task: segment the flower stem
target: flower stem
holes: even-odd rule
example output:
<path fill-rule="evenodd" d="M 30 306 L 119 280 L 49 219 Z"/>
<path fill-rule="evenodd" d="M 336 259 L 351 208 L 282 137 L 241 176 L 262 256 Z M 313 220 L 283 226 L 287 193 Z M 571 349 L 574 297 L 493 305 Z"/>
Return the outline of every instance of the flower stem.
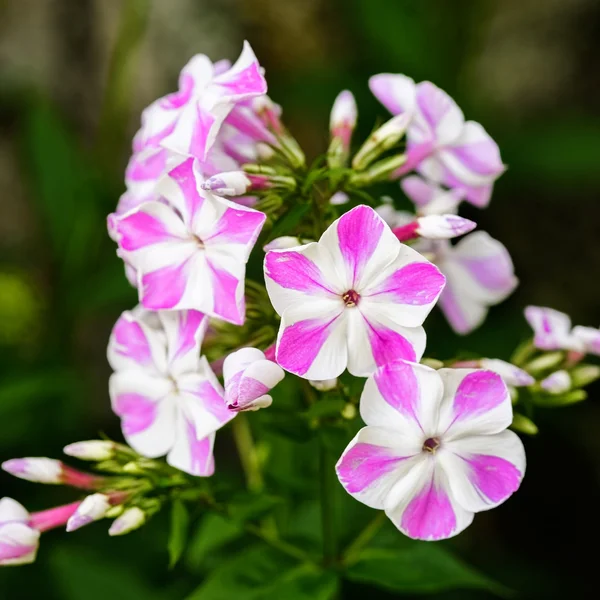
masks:
<path fill-rule="evenodd" d="M 327 448 L 322 440 L 320 442 L 320 486 L 321 516 L 323 547 L 323 559 L 326 566 L 330 565 L 335 561 L 337 546 L 336 542 L 335 521 L 334 489 L 333 485 L 333 465 Z"/>
<path fill-rule="evenodd" d="M 232 427 L 233 435 L 246 481 L 248 489 L 253 492 L 258 492 L 262 490 L 264 486 L 264 482 L 261 471 L 259 461 L 247 416 L 243 413 L 239 413 L 232 422 Z"/>
<path fill-rule="evenodd" d="M 382 510 L 359 534 L 351 544 L 346 549 L 344 554 L 343 563 L 347 566 L 355 562 L 358 558 L 361 551 L 371 540 L 379 530 L 385 521 L 386 515 Z"/>

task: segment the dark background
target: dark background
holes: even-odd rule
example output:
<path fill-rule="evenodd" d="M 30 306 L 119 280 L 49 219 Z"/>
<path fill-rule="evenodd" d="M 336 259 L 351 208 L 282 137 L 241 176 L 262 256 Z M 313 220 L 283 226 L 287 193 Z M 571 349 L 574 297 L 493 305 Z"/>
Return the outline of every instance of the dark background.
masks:
<path fill-rule="evenodd" d="M 460 0 L 448 1 L 356 0 L 2 0 L 0 8 L 0 459 L 36 455 L 59 457 L 65 443 L 96 437 L 100 430 L 120 440 L 119 426 L 109 407 L 105 350 L 110 328 L 121 311 L 136 304 L 105 230 L 105 220 L 123 189 L 123 172 L 142 107 L 175 87 L 179 70 L 195 52 L 234 59 L 247 38 L 266 69 L 270 96 L 283 106 L 285 120 L 311 158 L 325 151 L 329 109 L 338 91 L 346 87 L 356 95 L 360 112 L 357 139 L 366 136 L 377 119 L 388 118 L 366 87 L 368 76 L 381 72 L 403 72 L 418 80 L 431 79 L 455 98 L 468 118 L 480 121 L 497 141 L 508 169 L 498 183 L 489 209 L 462 211 L 509 248 L 522 284 L 504 305 L 494 308 L 483 328 L 464 339 L 454 336 L 437 313 L 430 318 L 428 355 L 448 358 L 461 349 L 505 359 L 529 331 L 521 313 L 527 303 L 546 305 L 568 312 L 579 325 L 599 324 L 600 96 L 597 68 L 600 57 L 600 4 L 592 0 Z M 600 410 L 595 389 L 581 405 L 536 413 L 539 435 L 525 440 L 529 470 L 519 493 L 501 508 L 477 517 L 473 526 L 454 543 L 460 554 L 492 577 L 532 598 L 596 598 L 597 554 L 593 549 L 600 532 Z M 36 565 L 0 570 L 0 598 L 11 600 L 43 597 L 49 600 L 110 599 L 180 600 L 198 584 L 203 573 L 189 557 L 170 572 L 166 565 L 166 519 L 162 515 L 138 532 L 120 539 L 108 539 L 103 523 L 71 535 L 56 531 L 43 536 Z M 22 482 L 1 473 L 0 494 L 15 497 L 33 511 L 72 499 L 70 491 Z M 348 585 L 342 597 L 393 597 L 384 593 Z M 459 592 L 438 598 L 488 598 L 484 592 Z M 226 436 L 218 451 L 226 462 L 229 451 Z M 387 193 L 401 194 L 395 185 Z"/>

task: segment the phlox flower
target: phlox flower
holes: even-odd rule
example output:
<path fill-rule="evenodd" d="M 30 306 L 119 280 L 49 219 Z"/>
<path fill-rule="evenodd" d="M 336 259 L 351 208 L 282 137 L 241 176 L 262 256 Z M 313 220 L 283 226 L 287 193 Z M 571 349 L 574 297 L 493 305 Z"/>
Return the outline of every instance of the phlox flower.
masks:
<path fill-rule="evenodd" d="M 190 474 L 208 476 L 214 472 L 213 448 L 215 432 L 236 414 L 226 408 L 223 389 L 211 370 L 205 357 L 200 357 L 200 346 L 207 319 L 198 311 L 164 311 L 152 313 L 139 310 L 123 313 L 115 325 L 108 345 L 108 359 L 115 372 L 110 378 L 109 389 L 113 410 L 121 417 L 123 434 L 132 448 L 143 455 L 152 458 L 167 454 L 167 463 Z"/>
<path fill-rule="evenodd" d="M 203 161 L 207 156 L 221 124 L 236 103 L 266 93 L 267 85 L 260 66 L 248 42 L 244 42 L 243 50 L 237 62 L 231 68 L 226 61 L 213 64 L 205 55 L 195 55 L 183 69 L 180 75 L 178 91 L 157 100 L 144 110 L 142 117 L 142 127 L 137 139 L 138 147 L 142 148 L 153 147 L 159 144 L 181 154 L 193 156 Z"/>
<path fill-rule="evenodd" d="M 600 329 L 580 326 L 572 327 L 571 320 L 567 314 L 550 308 L 534 306 L 528 306 L 525 310 L 525 317 L 534 331 L 534 345 L 540 350 L 565 350 L 580 353 L 588 353 L 600 356 Z"/>
<path fill-rule="evenodd" d="M 21 504 L 9 497 L 5 497 L 0 500 L 0 565 L 15 565 L 28 564 L 35 561 L 39 543 L 40 532 L 30 525 L 30 514 Z"/>
<path fill-rule="evenodd" d="M 463 194 L 460 190 L 454 189 L 448 190 L 444 189 L 438 185 L 430 182 L 417 175 L 411 175 L 403 178 L 399 183 L 403 191 L 410 200 L 414 203 L 417 214 L 422 216 L 451 213 L 456 213 L 459 205 L 463 198 Z"/>
<path fill-rule="evenodd" d="M 400 243 L 380 216 L 371 208 L 361 205 L 344 214 L 328 228 L 318 241 L 287 250 L 272 250 L 265 256 L 265 282 L 270 299 L 281 320 L 276 349 L 276 361 L 286 370 L 310 380 L 334 379 L 347 368 L 353 375 L 366 376 L 378 366 L 398 357 L 419 361 L 425 347 L 425 333 L 421 325 L 437 300 L 444 286 L 444 277 L 437 268 L 412 249 Z"/>
<path fill-rule="evenodd" d="M 412 117 L 407 132 L 407 162 L 394 175 L 398 177 L 414 169 L 430 180 L 458 190 L 463 193 L 466 200 L 479 207 L 485 207 L 489 202 L 494 182 L 504 170 L 497 145 L 480 124 L 473 121 L 465 121 L 463 113 L 451 97 L 431 82 L 425 81 L 417 84 L 409 77 L 399 74 L 380 74 L 371 78 L 369 84 L 374 95 L 393 115 L 406 114 Z"/>
<path fill-rule="evenodd" d="M 499 375 L 490 371 L 467 369 L 434 369 L 400 360 L 381 367 L 367 380 L 360 402 L 360 414 L 366 425 L 349 444 L 336 466 L 338 478 L 348 493 L 368 506 L 384 510 L 396 527 L 412 539 L 437 540 L 455 536 L 472 522 L 475 513 L 493 508 L 503 502 L 519 487 L 525 471 L 525 452 L 518 435 L 506 429 L 512 422 L 511 400 L 506 386 Z"/>
<path fill-rule="evenodd" d="M 147 309 L 194 309 L 236 324 L 243 324 L 245 316 L 244 283 L 246 262 L 259 234 L 266 217 L 264 213 L 234 203 L 201 189 L 203 181 L 197 161 L 187 159 L 170 171 L 159 186 L 160 193 L 169 203 L 148 202 L 114 220 L 114 227 L 121 257 L 137 271 L 139 300 Z"/>
<path fill-rule="evenodd" d="M 94 489 L 103 481 L 102 477 L 83 472 L 68 466 L 61 461 L 44 457 L 27 457 L 10 459 L 2 463 L 2 469 L 16 477 L 33 482 L 58 485 L 67 485 L 83 489 Z"/>
<path fill-rule="evenodd" d="M 66 531 L 71 532 L 76 530 L 93 522 L 104 518 L 111 507 L 111 500 L 109 496 L 101 493 L 96 493 L 85 497 L 73 514 L 68 520 L 66 526 Z"/>
<path fill-rule="evenodd" d="M 265 354 L 258 349 L 248 347 L 239 350 L 227 356 L 223 365 L 223 372 L 225 388 L 225 400 L 229 409 L 236 412 L 245 411 L 254 411 L 271 405 L 272 399 L 268 392 L 284 378 L 284 370 L 273 361 L 266 359 Z"/>

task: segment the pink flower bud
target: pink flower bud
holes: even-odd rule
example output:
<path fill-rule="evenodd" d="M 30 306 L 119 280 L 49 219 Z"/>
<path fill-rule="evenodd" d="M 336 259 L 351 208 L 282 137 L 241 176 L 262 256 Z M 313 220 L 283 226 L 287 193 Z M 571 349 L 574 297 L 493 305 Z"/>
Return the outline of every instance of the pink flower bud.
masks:
<path fill-rule="evenodd" d="M 348 152 L 350 145 L 351 137 L 357 121 L 357 106 L 353 94 L 345 89 L 336 98 L 333 105 L 330 117 L 330 129 L 331 137 L 339 139 L 344 152 Z"/>
<path fill-rule="evenodd" d="M 83 489 L 94 489 L 102 482 L 103 478 L 79 471 L 68 466 L 58 460 L 42 457 L 29 457 L 21 458 L 11 459 L 2 463 L 2 469 L 11 474 L 19 478 L 34 482 L 47 484 L 66 485 Z"/>
<path fill-rule="evenodd" d="M 112 536 L 124 535 L 142 526 L 146 520 L 146 514 L 138 507 L 133 507 L 125 510 L 118 518 L 114 520 L 109 530 L 109 535 Z"/>
<path fill-rule="evenodd" d="M 566 370 L 560 370 L 553 373 L 541 381 L 540 385 L 542 389 L 551 394 L 561 394 L 567 391 L 571 388 L 571 379 Z"/>
<path fill-rule="evenodd" d="M 243 171 L 232 171 L 220 173 L 211 177 L 202 183 L 200 187 L 204 190 L 213 192 L 218 195 L 231 196 L 239 196 L 244 194 L 249 188 L 251 184 L 250 180 Z"/>
<path fill-rule="evenodd" d="M 349 201 L 349 196 L 345 193 L 341 191 L 338 191 L 332 195 L 329 201 L 330 205 L 336 205 L 334 206 L 347 204 Z"/>
<path fill-rule="evenodd" d="M 108 460 L 114 457 L 117 444 L 113 442 L 104 440 L 91 440 L 72 443 L 64 447 L 63 452 L 67 455 L 77 458 L 81 460 L 98 461 Z"/>
<path fill-rule="evenodd" d="M 467 219 L 451 214 L 446 214 L 442 215 L 430 215 L 417 218 L 418 224 L 416 232 L 422 237 L 429 239 L 451 239 L 472 231 L 476 227 L 476 223 Z"/>
<path fill-rule="evenodd" d="M 68 519 L 66 527 L 67 532 L 71 532 L 80 528 L 94 521 L 102 519 L 109 510 L 111 506 L 109 497 L 104 494 L 97 493 L 86 497 L 77 508 L 73 515 Z"/>
<path fill-rule="evenodd" d="M 500 375 L 506 384 L 513 387 L 524 387 L 533 385 L 535 383 L 535 379 L 527 372 L 512 364 L 499 359 L 491 359 L 485 358 L 478 361 L 481 368 L 493 371 Z"/>
<path fill-rule="evenodd" d="M 223 370 L 225 385 L 225 400 L 229 409 L 237 412 L 250 410 L 254 411 L 269 406 L 272 402 L 272 398 L 267 393 L 284 378 L 284 371 L 280 366 L 266 358 L 263 352 L 255 348 L 244 348 L 229 355 L 225 360 Z"/>

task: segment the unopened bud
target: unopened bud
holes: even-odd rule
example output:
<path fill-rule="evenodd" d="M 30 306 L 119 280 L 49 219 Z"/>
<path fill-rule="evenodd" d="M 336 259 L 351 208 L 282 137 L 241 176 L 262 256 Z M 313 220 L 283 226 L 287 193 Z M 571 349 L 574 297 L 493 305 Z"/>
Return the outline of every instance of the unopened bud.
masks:
<path fill-rule="evenodd" d="M 525 416 L 519 413 L 514 413 L 511 427 L 516 431 L 522 433 L 529 435 L 535 435 L 539 432 L 538 428 L 532 420 Z"/>
<path fill-rule="evenodd" d="M 510 386 L 519 387 L 524 387 L 533 385 L 535 380 L 529 373 L 510 363 L 499 359 L 492 359 L 484 358 L 479 361 L 479 367 L 493 371 L 501 376 L 505 383 Z"/>
<path fill-rule="evenodd" d="M 120 504 L 119 505 L 111 506 L 104 516 L 107 518 L 115 518 L 119 516 L 123 513 L 125 509 L 124 505 Z"/>
<path fill-rule="evenodd" d="M 114 457 L 117 446 L 114 442 L 102 440 L 90 440 L 72 443 L 64 447 L 63 452 L 67 455 L 83 460 L 98 461 L 108 460 Z"/>
<path fill-rule="evenodd" d="M 374 132 L 371 135 L 356 154 L 352 162 L 353 168 L 359 171 L 363 170 L 379 156 L 384 152 L 393 147 L 402 137 L 405 133 L 413 115 L 407 112 L 392 118 Z"/>
<path fill-rule="evenodd" d="M 284 128 L 281 122 L 281 107 L 275 103 L 267 96 L 263 95 L 257 97 L 252 100 L 252 109 L 259 118 L 268 129 L 279 135 L 283 134 Z"/>
<path fill-rule="evenodd" d="M 217 174 L 209 178 L 199 186 L 204 190 L 212 192 L 218 195 L 231 196 L 238 196 L 242 195 L 249 189 L 251 182 L 247 175 L 242 171 L 231 171 Z"/>
<path fill-rule="evenodd" d="M 472 230 L 477 226 L 474 222 L 456 215 L 447 214 L 445 215 L 431 215 L 420 217 L 410 223 L 394 228 L 392 231 L 400 241 L 406 241 L 420 237 L 433 240 L 450 239 L 464 234 Z"/>
<path fill-rule="evenodd" d="M 549 408 L 566 406 L 580 402 L 587 398 L 587 394 L 585 390 L 580 389 L 578 390 L 573 390 L 564 394 L 554 394 L 536 395 L 533 397 L 533 401 L 540 406 Z"/>
<path fill-rule="evenodd" d="M 564 352 L 549 352 L 529 362 L 525 367 L 528 372 L 535 373 L 551 369 L 559 365 L 564 359 Z"/>
<path fill-rule="evenodd" d="M 430 368 L 437 370 L 444 367 L 444 362 L 437 359 L 431 358 L 423 358 L 420 363 Z"/>
<path fill-rule="evenodd" d="M 104 518 L 111 507 L 109 497 L 103 494 L 97 493 L 85 498 L 81 503 L 73 515 L 69 519 L 66 526 L 67 533 L 80 528 L 94 521 Z"/>
<path fill-rule="evenodd" d="M 566 370 L 560 370 L 553 373 L 540 382 L 540 387 L 545 391 L 551 394 L 561 394 L 567 391 L 571 388 L 571 379 Z"/>
<path fill-rule="evenodd" d="M 63 484 L 63 469 L 65 465 L 60 461 L 44 457 L 29 457 L 27 458 L 17 458 L 8 460 L 2 463 L 2 469 L 14 476 L 32 482 L 48 484 Z"/>
<path fill-rule="evenodd" d="M 573 369 L 570 373 L 573 387 L 577 387 L 577 388 L 586 386 L 600 378 L 600 367 L 589 364 L 582 364 Z"/>
<path fill-rule="evenodd" d="M 329 391 L 337 387 L 338 381 L 336 377 L 332 379 L 322 380 L 309 380 L 309 384 L 314 388 L 322 392 Z"/>
<path fill-rule="evenodd" d="M 341 415 L 344 419 L 348 420 L 352 420 L 356 417 L 357 413 L 357 410 L 355 405 L 351 403 L 347 403 L 343 408 L 341 412 Z"/>
<path fill-rule="evenodd" d="M 357 122 L 357 107 L 354 97 L 351 92 L 345 90 L 338 95 L 335 101 L 331 112 L 330 121 L 330 126 L 331 142 L 328 151 L 328 163 L 331 168 L 341 167 L 345 164 L 349 153 L 352 134 Z"/>
<path fill-rule="evenodd" d="M 356 187 L 365 187 L 381 181 L 387 181 L 392 173 L 405 163 L 407 159 L 406 154 L 399 154 L 380 161 L 376 163 L 364 171 L 353 173 L 349 179 L 349 183 Z"/>
<path fill-rule="evenodd" d="M 345 192 L 339 191 L 332 195 L 329 201 L 330 205 L 336 205 L 334 206 L 347 204 L 349 201 L 349 196 Z"/>
<path fill-rule="evenodd" d="M 138 507 L 132 507 L 124 511 L 112 524 L 109 530 L 109 535 L 112 536 L 124 535 L 142 526 L 146 520 L 146 514 Z"/>
<path fill-rule="evenodd" d="M 250 183 L 249 191 L 260 191 L 272 189 L 279 189 L 289 191 L 295 190 L 297 186 L 297 182 L 293 177 L 281 175 L 248 174 L 247 177 Z"/>

